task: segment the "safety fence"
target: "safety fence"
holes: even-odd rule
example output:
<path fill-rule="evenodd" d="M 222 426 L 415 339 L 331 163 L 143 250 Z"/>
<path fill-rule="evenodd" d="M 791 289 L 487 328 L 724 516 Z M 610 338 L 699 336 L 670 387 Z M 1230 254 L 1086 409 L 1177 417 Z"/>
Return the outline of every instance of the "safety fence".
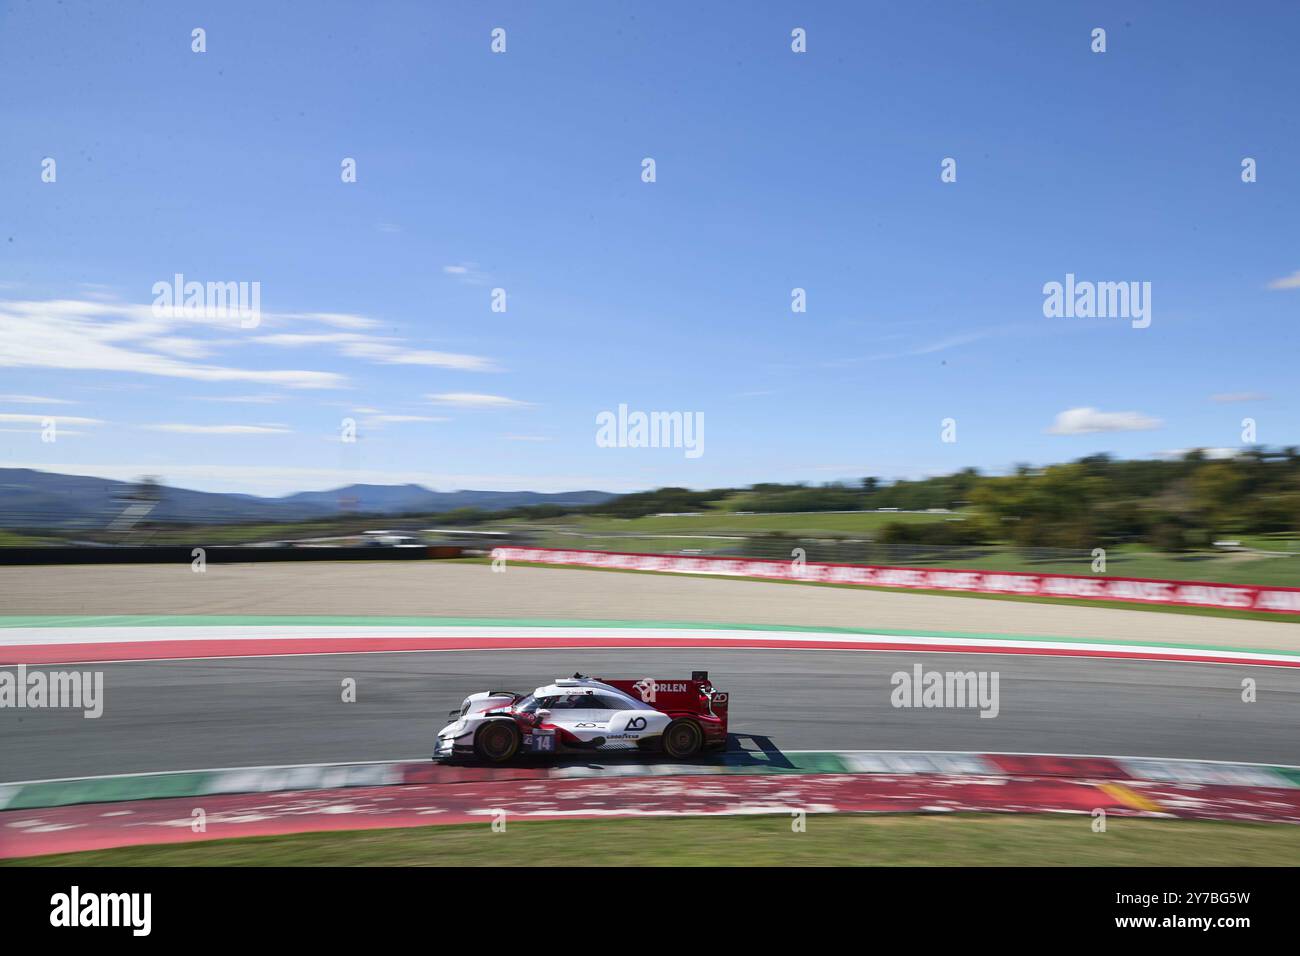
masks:
<path fill-rule="evenodd" d="M 745 577 L 829 584 L 1006 595 L 1035 596 L 1144 604 L 1173 605 L 1300 614 L 1300 588 L 1216 584 L 1201 582 L 1118 577 L 816 563 L 797 560 L 774 561 L 651 554 L 502 547 L 491 552 L 494 558 L 509 561 L 579 566 L 609 569 Z"/>

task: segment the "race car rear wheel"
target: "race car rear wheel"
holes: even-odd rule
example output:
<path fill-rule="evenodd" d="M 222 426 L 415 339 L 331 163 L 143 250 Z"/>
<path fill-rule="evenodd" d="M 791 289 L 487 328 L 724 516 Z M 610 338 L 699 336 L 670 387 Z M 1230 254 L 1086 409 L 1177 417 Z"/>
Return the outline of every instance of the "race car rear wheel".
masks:
<path fill-rule="evenodd" d="M 481 727 L 475 736 L 474 747 L 476 755 L 482 760 L 494 763 L 509 761 L 519 750 L 521 739 L 520 731 L 513 720 L 490 720 Z"/>
<path fill-rule="evenodd" d="M 665 730 L 662 736 L 664 753 L 678 759 L 691 757 L 699 753 L 703 744 L 703 734 L 699 726 L 695 721 L 683 718 L 672 721 Z"/>

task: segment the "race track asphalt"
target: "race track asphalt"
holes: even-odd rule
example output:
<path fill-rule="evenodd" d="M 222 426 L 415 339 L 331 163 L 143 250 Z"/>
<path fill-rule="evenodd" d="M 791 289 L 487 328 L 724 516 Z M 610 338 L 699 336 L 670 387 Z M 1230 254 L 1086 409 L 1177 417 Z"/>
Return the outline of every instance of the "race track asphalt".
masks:
<path fill-rule="evenodd" d="M 468 691 L 503 688 L 523 691 L 575 670 L 606 676 L 686 677 L 692 669 L 708 669 L 717 687 L 732 693 L 731 726 L 738 745 L 795 750 L 938 750 L 1098 754 L 1300 764 L 1300 669 L 1028 657 L 850 651 L 600 649 L 582 650 L 415 652 L 104 664 L 105 702 L 103 717 L 87 720 L 77 710 L 0 710 L 0 781 L 139 772 L 305 763 L 421 758 L 428 755 L 434 731 Z M 919 663 L 927 670 L 998 671 L 1000 712 L 996 718 L 981 718 L 975 709 L 904 709 L 891 706 L 891 674 Z M 1257 701 L 1242 702 L 1242 679 L 1257 681 Z M 342 702 L 343 679 L 356 679 L 357 702 Z"/>

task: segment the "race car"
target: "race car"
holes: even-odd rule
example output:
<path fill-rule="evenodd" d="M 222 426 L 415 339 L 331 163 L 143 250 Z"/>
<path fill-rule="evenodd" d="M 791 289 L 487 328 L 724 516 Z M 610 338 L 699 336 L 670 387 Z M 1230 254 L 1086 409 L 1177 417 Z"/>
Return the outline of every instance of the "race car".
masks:
<path fill-rule="evenodd" d="M 729 695 L 714 689 L 706 671 L 695 671 L 689 680 L 648 678 L 617 680 L 595 678 L 577 674 L 537 688 L 527 695 L 506 691 L 489 691 L 470 694 L 459 709 L 448 714 L 454 720 L 438 732 L 432 759 L 474 758 L 488 763 L 501 764 L 521 754 L 552 754 L 587 751 L 651 751 L 682 759 L 726 745 Z"/>

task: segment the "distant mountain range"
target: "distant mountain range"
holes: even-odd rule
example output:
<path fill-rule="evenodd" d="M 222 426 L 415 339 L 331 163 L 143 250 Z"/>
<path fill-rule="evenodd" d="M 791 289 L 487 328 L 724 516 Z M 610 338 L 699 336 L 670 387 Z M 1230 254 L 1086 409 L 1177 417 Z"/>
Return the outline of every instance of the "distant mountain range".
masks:
<path fill-rule="evenodd" d="M 445 512 L 465 507 L 498 510 L 528 505 L 550 504 L 571 506 L 597 504 L 616 496 L 605 492 L 590 490 L 556 493 L 463 490 L 439 493 L 415 484 L 393 486 L 356 484 L 328 491 L 302 492 L 280 498 L 204 492 L 158 485 L 156 504 L 148 512 L 149 521 L 178 521 L 215 524 L 255 521 L 291 521 L 353 513 L 392 515 Z M 138 484 L 91 477 L 65 475 L 34 470 L 0 468 L 0 527 L 18 528 L 105 527 L 134 503 L 139 510 Z"/>

